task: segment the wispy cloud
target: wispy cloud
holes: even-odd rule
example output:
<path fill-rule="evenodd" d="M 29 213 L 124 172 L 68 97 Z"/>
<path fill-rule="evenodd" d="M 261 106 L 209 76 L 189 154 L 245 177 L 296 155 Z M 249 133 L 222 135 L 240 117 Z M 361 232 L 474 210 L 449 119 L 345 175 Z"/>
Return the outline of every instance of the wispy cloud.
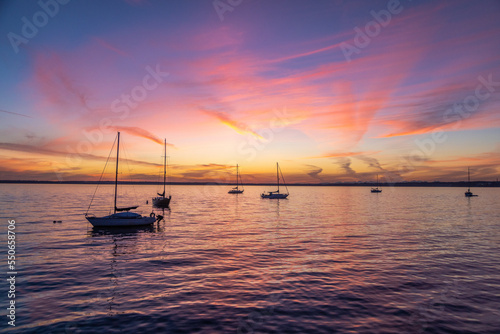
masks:
<path fill-rule="evenodd" d="M 346 157 L 340 157 L 335 160 L 337 160 L 337 164 L 345 171 L 345 173 L 351 176 L 353 176 L 357 173 L 356 172 L 355 170 L 351 168 L 351 159 Z"/>
<path fill-rule="evenodd" d="M 359 152 L 336 152 L 326 153 L 322 155 L 313 157 L 309 157 L 312 158 L 334 158 L 351 157 L 363 155 L 366 155 L 379 153 L 379 151 L 361 151 Z"/>
<path fill-rule="evenodd" d="M 88 94 L 83 87 L 79 86 L 71 73 L 71 71 L 66 62 L 57 53 L 53 52 L 45 53 L 39 52 L 35 54 L 34 65 L 34 73 L 35 83 L 42 93 L 47 103 L 65 108 L 66 112 L 69 108 L 74 110 L 75 106 L 83 108 L 87 110 L 90 109 L 88 102 Z"/>
<path fill-rule="evenodd" d="M 283 57 L 275 59 L 269 61 L 269 63 L 280 62 L 304 57 L 308 56 L 313 55 L 327 51 L 330 51 L 339 47 L 341 43 L 336 43 L 331 45 L 317 49 L 301 53 Z"/>
<path fill-rule="evenodd" d="M 220 164 L 211 163 L 209 164 L 201 164 L 193 166 L 184 166 L 184 171 L 180 173 L 184 178 L 191 179 L 206 179 L 207 181 L 211 180 L 215 180 L 220 181 L 226 179 L 220 176 L 224 175 L 220 173 L 228 174 L 228 170 L 233 166 Z"/>
<path fill-rule="evenodd" d="M 158 144 L 164 145 L 164 141 L 155 135 L 148 131 L 144 129 L 138 127 L 124 126 L 111 126 L 110 129 L 112 129 L 116 131 L 123 131 L 129 134 L 139 137 L 148 139 Z M 171 144 L 172 143 L 167 143 L 167 146 L 171 146 L 169 147 L 175 148 L 175 145 Z"/>
<path fill-rule="evenodd" d="M 0 109 L 0 112 L 11 114 L 19 116 L 21 116 L 29 118 L 33 118 L 33 117 L 19 113 L 8 111 Z"/>
<path fill-rule="evenodd" d="M 496 110 L 492 105 L 499 100 L 500 94 L 491 94 L 488 100 L 479 103 L 475 109 L 471 109 L 464 105 L 464 100 L 474 95 L 478 82 L 476 81 L 474 86 L 466 87 L 463 85 L 448 85 L 429 90 L 419 95 L 413 97 L 413 102 L 403 102 L 390 108 L 398 111 L 388 115 L 380 122 L 393 130 L 379 136 L 381 138 L 387 138 L 428 133 L 437 130 L 447 131 L 496 127 L 500 125 L 500 118 Z"/>
<path fill-rule="evenodd" d="M 96 40 L 98 44 L 99 44 L 103 47 L 116 53 L 122 56 L 129 56 L 126 52 L 120 49 L 108 42 L 101 38 L 97 37 L 93 38 Z"/>
<path fill-rule="evenodd" d="M 13 143 L 0 142 L 0 150 L 5 150 L 35 154 L 45 155 L 50 156 L 58 156 L 65 157 L 71 154 L 70 152 L 56 150 L 42 146 L 29 145 Z M 77 154 L 84 159 L 106 161 L 109 157 L 91 154 L 83 153 Z M 147 161 L 128 159 L 129 162 L 142 165 L 153 166 L 160 166 L 160 164 L 147 162 Z"/>
<path fill-rule="evenodd" d="M 356 158 L 368 164 L 369 167 L 383 171 L 384 169 L 376 158 L 363 155 L 357 155 Z"/>
<path fill-rule="evenodd" d="M 203 164 L 197 165 L 203 168 L 208 168 L 212 170 L 225 170 L 232 167 L 224 164 L 219 164 L 212 163 L 208 164 Z"/>
<path fill-rule="evenodd" d="M 305 165 L 307 166 L 309 170 L 306 174 L 315 179 L 322 181 L 322 177 L 319 174 L 323 172 L 323 168 L 317 166 L 311 165 Z"/>
<path fill-rule="evenodd" d="M 241 134 L 250 134 L 258 138 L 263 139 L 263 137 L 259 134 L 250 128 L 247 124 L 234 120 L 228 115 L 225 113 L 213 110 L 205 109 L 201 109 L 202 112 L 215 118 L 225 125 L 231 128 Z"/>

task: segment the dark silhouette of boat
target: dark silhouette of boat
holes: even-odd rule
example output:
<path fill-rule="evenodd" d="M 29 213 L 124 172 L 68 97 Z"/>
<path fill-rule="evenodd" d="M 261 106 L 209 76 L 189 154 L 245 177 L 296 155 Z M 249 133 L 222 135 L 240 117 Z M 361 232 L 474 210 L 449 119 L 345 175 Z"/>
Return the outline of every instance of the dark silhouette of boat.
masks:
<path fill-rule="evenodd" d="M 470 190 L 470 169 L 468 166 L 468 189 L 465 193 L 465 197 L 477 197 L 478 195 L 473 194 Z"/>
<path fill-rule="evenodd" d="M 242 184 L 242 189 L 239 189 L 239 185 L 241 180 L 241 175 L 239 175 L 239 167 L 237 163 L 236 170 L 236 187 L 235 187 L 228 191 L 229 194 L 240 194 L 244 192 L 243 186 Z"/>
<path fill-rule="evenodd" d="M 289 193 L 283 176 L 279 167 L 279 165 L 277 162 L 277 187 L 278 187 L 277 191 L 271 191 L 267 193 L 263 193 L 261 194 L 261 198 L 278 199 L 284 199 L 288 197 Z M 279 183 L 280 177 L 279 179 L 280 173 L 283 180 L 283 185 L 284 183 L 287 192 L 285 193 L 280 193 L 280 181 Z"/>
<path fill-rule="evenodd" d="M 379 189 L 379 184 L 378 173 L 377 176 L 377 187 L 375 188 L 371 188 L 371 193 L 381 193 L 382 191 L 383 190 Z"/>
<path fill-rule="evenodd" d="M 86 219 L 95 227 L 114 227 L 137 226 L 141 226 L 153 224 L 156 220 L 156 216 L 153 212 L 148 216 L 143 216 L 137 213 L 131 212 L 130 211 L 138 208 L 139 206 L 117 207 L 117 188 L 118 182 L 119 160 L 120 131 L 117 134 L 117 149 L 115 177 L 114 198 L 114 207 L 113 209 L 114 213 L 110 215 L 101 217 L 97 217 L 93 214 L 89 214 L 88 211 L 92 203 L 93 196 L 86 214 L 85 215 Z"/>
<path fill-rule="evenodd" d="M 166 152 L 166 138 L 164 141 L 164 161 L 163 182 L 163 192 L 161 193 L 157 193 L 158 197 L 155 197 L 151 200 L 153 201 L 153 205 L 158 208 L 168 208 L 171 200 L 171 194 L 167 197 L 165 196 L 166 192 L 165 188 L 166 186 L 166 175 L 167 165 L 166 161 L 167 157 Z"/>

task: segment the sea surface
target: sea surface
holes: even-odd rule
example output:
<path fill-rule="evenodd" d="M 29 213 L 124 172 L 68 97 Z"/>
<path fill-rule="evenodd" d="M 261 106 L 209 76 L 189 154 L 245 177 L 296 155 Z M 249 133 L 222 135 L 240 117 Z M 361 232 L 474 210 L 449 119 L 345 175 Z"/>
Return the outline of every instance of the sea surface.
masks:
<path fill-rule="evenodd" d="M 171 210 L 155 211 L 165 219 L 149 228 L 106 230 L 92 228 L 84 217 L 96 185 L 0 184 L 1 250 L 6 254 L 1 256 L 0 331 L 12 333 L 468 333 L 500 333 L 500 188 L 474 188 L 479 197 L 465 198 L 462 188 L 385 187 L 381 194 L 371 194 L 368 187 L 289 187 L 290 195 L 286 200 L 261 199 L 258 194 L 273 187 L 247 186 L 241 195 L 228 195 L 229 186 L 171 186 Z M 8 326 L 7 228 L 9 218 L 15 220 L 16 248 L 16 327 Z M 154 186 L 129 186 L 121 186 L 120 205 L 139 203 L 144 214 L 151 213 L 151 199 L 159 189 Z M 113 186 L 101 186 L 89 211 L 96 214 L 108 213 Z"/>

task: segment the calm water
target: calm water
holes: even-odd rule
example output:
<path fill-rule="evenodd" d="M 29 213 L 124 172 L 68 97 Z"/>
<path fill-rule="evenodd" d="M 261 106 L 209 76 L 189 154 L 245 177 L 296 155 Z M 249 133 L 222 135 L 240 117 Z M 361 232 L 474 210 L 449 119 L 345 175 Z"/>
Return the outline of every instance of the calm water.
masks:
<path fill-rule="evenodd" d="M 269 187 L 247 187 L 243 195 L 228 195 L 224 186 L 172 186 L 171 211 L 165 211 L 165 220 L 151 228 L 105 231 L 93 230 L 83 217 L 95 185 L 0 185 L 1 246 L 6 254 L 7 218 L 16 220 L 17 244 L 16 328 L 6 326 L 7 283 L 1 285 L 2 314 L 1 327 L 4 331 L 23 333 L 419 333 L 499 333 L 500 326 L 500 189 L 473 189 L 480 197 L 466 199 L 461 188 L 385 188 L 381 194 L 371 194 L 367 187 L 291 187 L 289 200 L 260 199 L 258 194 Z M 124 186 L 125 195 L 142 203 L 155 194 L 155 186 Z M 109 185 L 96 199 L 96 214 L 109 202 Z M 1 270 L 6 279 L 6 256 L 2 256 Z M 152 209 L 144 204 L 141 208 L 146 215 Z"/>

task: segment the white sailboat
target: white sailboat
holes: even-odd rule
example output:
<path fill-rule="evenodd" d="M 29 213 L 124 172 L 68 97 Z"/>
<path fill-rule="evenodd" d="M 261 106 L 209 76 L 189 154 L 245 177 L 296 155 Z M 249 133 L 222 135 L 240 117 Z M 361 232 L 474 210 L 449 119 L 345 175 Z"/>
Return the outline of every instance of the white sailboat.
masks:
<path fill-rule="evenodd" d="M 163 193 L 157 193 L 159 197 L 154 197 L 152 200 L 155 207 L 161 208 L 165 208 L 169 207 L 169 205 L 171 198 L 171 194 L 167 197 L 165 196 L 166 192 L 165 193 L 166 177 L 166 157 L 167 159 L 166 152 L 166 138 L 164 141 L 164 163 L 163 184 Z"/>
<path fill-rule="evenodd" d="M 138 206 L 123 207 L 119 208 L 117 206 L 117 188 L 118 182 L 119 160 L 120 131 L 117 134 L 117 146 L 116 167 L 115 176 L 114 199 L 114 213 L 110 215 L 101 217 L 97 217 L 94 215 L 87 212 L 85 215 L 86 219 L 95 227 L 118 227 L 137 226 L 141 226 L 153 224 L 156 220 L 155 214 L 152 212 L 150 216 L 143 216 L 137 213 L 131 212 L 129 211 L 137 208 Z"/>
<path fill-rule="evenodd" d="M 277 187 L 278 187 L 277 191 L 271 191 L 267 193 L 263 193 L 261 194 L 261 198 L 278 199 L 284 199 L 288 197 L 289 193 L 278 163 L 277 164 Z M 280 177 L 279 179 L 280 173 L 283 180 L 283 184 L 284 184 L 286 189 L 286 193 L 280 193 Z"/>
<path fill-rule="evenodd" d="M 470 169 L 468 166 L 468 189 L 465 193 L 465 197 L 477 197 L 478 195 L 473 194 L 470 190 Z"/>
<path fill-rule="evenodd" d="M 379 182 L 378 173 L 377 176 L 377 187 L 375 188 L 371 188 L 371 193 L 381 193 L 382 191 L 383 190 L 379 189 Z"/>
<path fill-rule="evenodd" d="M 240 194 L 244 192 L 243 186 L 242 184 L 242 189 L 239 189 L 239 185 L 241 180 L 241 175 L 239 175 L 239 167 L 237 163 L 236 170 L 236 187 L 235 187 L 228 191 L 229 194 Z"/>

